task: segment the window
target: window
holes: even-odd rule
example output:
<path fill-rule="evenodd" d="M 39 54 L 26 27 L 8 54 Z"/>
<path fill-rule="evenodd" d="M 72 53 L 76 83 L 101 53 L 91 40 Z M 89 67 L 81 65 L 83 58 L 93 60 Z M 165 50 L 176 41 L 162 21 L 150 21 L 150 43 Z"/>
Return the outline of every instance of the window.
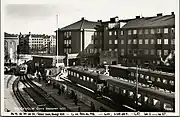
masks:
<path fill-rule="evenodd" d="M 145 34 L 148 34 L 148 29 L 145 29 Z"/>
<path fill-rule="evenodd" d="M 139 44 L 142 44 L 142 39 L 139 39 Z"/>
<path fill-rule="evenodd" d="M 87 77 L 87 81 L 89 81 L 89 77 Z"/>
<path fill-rule="evenodd" d="M 125 33 L 122 31 L 120 31 L 120 35 L 123 35 Z"/>
<path fill-rule="evenodd" d="M 94 32 L 94 35 L 97 35 L 97 32 Z"/>
<path fill-rule="evenodd" d="M 148 41 L 150 40 L 146 39 L 145 40 L 145 44 L 148 44 Z"/>
<path fill-rule="evenodd" d="M 164 28 L 164 33 L 168 33 L 168 28 Z"/>
<path fill-rule="evenodd" d="M 175 81 L 171 80 L 169 82 L 170 85 L 174 86 L 174 82 Z"/>
<path fill-rule="evenodd" d="M 112 44 L 112 40 L 109 40 L 109 44 Z"/>
<path fill-rule="evenodd" d="M 101 48 L 99 48 L 99 53 L 101 50 Z"/>
<path fill-rule="evenodd" d="M 91 77 L 91 82 L 93 82 L 93 79 Z"/>
<path fill-rule="evenodd" d="M 140 31 L 139 29 L 139 34 L 142 34 L 143 32 L 142 28 Z"/>
<path fill-rule="evenodd" d="M 145 49 L 144 52 L 145 55 L 148 55 L 149 51 L 148 49 Z"/>
<path fill-rule="evenodd" d="M 131 30 L 128 30 L 128 35 L 131 35 Z"/>
<path fill-rule="evenodd" d="M 154 29 L 151 29 L 151 34 L 155 34 L 155 33 Z"/>
<path fill-rule="evenodd" d="M 157 82 L 161 82 L 161 79 L 159 78 L 157 78 Z"/>
<path fill-rule="evenodd" d="M 168 55 L 168 50 L 164 50 L 164 54 L 165 56 Z"/>
<path fill-rule="evenodd" d="M 94 53 L 97 53 L 97 48 L 94 48 Z"/>
<path fill-rule="evenodd" d="M 150 49 L 150 54 L 153 55 L 155 54 L 155 50 L 153 48 L 151 51 Z"/>
<path fill-rule="evenodd" d="M 135 39 L 133 39 L 133 44 L 137 44 L 137 40 Z"/>
<path fill-rule="evenodd" d="M 151 44 L 155 44 L 155 40 L 153 39 L 151 39 Z"/>
<path fill-rule="evenodd" d="M 164 44 L 168 44 L 168 39 L 164 39 Z"/>
<path fill-rule="evenodd" d="M 137 30 L 133 30 L 133 34 L 137 34 Z"/>
<path fill-rule="evenodd" d="M 128 54 L 132 54 L 132 50 L 130 49 L 128 49 Z"/>
<path fill-rule="evenodd" d="M 124 49 L 121 49 L 121 56 L 124 56 Z"/>
<path fill-rule="evenodd" d="M 119 93 L 119 87 L 115 86 L 115 88 L 114 92 Z"/>
<path fill-rule="evenodd" d="M 133 56 L 137 56 L 137 51 L 138 50 L 134 49 L 133 54 Z"/>
<path fill-rule="evenodd" d="M 157 33 L 161 33 L 161 29 L 157 29 Z"/>
<path fill-rule="evenodd" d="M 171 44 L 174 45 L 175 43 L 175 39 L 171 39 Z"/>
<path fill-rule="evenodd" d="M 109 35 L 112 35 L 112 31 L 109 31 Z"/>
<path fill-rule="evenodd" d="M 113 50 L 116 51 L 117 51 L 117 47 L 116 49 Z"/>
<path fill-rule="evenodd" d="M 79 77 L 79 74 L 77 72 L 77 77 Z"/>
<path fill-rule="evenodd" d="M 143 50 L 141 49 L 139 49 L 138 54 L 142 55 L 143 54 Z"/>
<path fill-rule="evenodd" d="M 157 44 L 161 44 L 161 39 L 157 39 Z"/>
<path fill-rule="evenodd" d="M 115 44 L 118 44 L 118 40 L 115 40 Z"/>
<path fill-rule="evenodd" d="M 117 35 L 117 33 L 118 32 L 114 31 L 114 35 Z"/>
<path fill-rule="evenodd" d="M 64 36 L 66 36 L 66 32 L 64 32 Z"/>
<path fill-rule="evenodd" d="M 171 28 L 171 33 L 175 33 L 175 28 Z"/>
<path fill-rule="evenodd" d="M 157 50 L 157 55 L 161 55 L 161 50 Z"/>
<path fill-rule="evenodd" d="M 128 39 L 128 44 L 131 44 L 131 39 Z"/>
<path fill-rule="evenodd" d="M 121 40 L 121 44 L 124 44 L 124 40 Z"/>
<path fill-rule="evenodd" d="M 109 47 L 109 51 L 112 51 L 111 47 L 110 49 Z"/>

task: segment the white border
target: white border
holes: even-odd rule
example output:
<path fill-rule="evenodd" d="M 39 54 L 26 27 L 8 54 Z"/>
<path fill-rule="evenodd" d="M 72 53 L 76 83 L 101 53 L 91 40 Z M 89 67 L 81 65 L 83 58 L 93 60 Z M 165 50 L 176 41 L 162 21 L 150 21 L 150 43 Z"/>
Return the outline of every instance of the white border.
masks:
<path fill-rule="evenodd" d="M 180 106 L 179 104 L 179 14 L 175 14 L 175 32 L 176 34 L 175 34 L 175 41 L 176 43 L 175 43 L 175 54 L 176 54 L 176 58 L 175 58 L 175 67 L 176 67 L 176 72 L 175 72 L 175 85 L 176 85 L 175 90 L 176 93 L 175 93 L 175 113 L 164 113 L 164 112 L 161 112 L 159 114 L 165 114 L 165 116 L 179 116 L 179 109 L 180 109 L 179 106 Z M 4 27 L 4 5 L 5 5 L 5 3 L 8 3 L 9 1 L 8 0 L 6 1 L 6 0 L 1 0 L 1 115 L 3 115 L 3 116 L 13 116 L 13 115 L 11 115 L 11 112 L 4 112 L 4 30 L 3 30 L 3 27 Z M 114 116 L 115 114 L 119 113 L 121 116 L 135 116 L 136 113 L 132 112 L 127 112 L 128 113 L 128 115 L 122 115 L 123 114 L 123 112 L 105 112 L 105 113 L 99 112 L 97 113 L 96 111 L 94 114 L 95 114 L 95 116 Z M 61 113 L 61 114 L 64 114 L 64 116 L 71 116 L 72 115 L 76 116 L 77 113 L 77 116 L 86 116 L 86 115 L 84 115 L 84 114 L 88 114 L 88 116 L 94 116 L 94 115 L 91 115 L 92 114 L 91 112 L 88 112 L 86 113 L 86 112 L 81 112 L 81 113 L 75 112 L 73 113 L 73 112 L 65 112 L 65 113 Z M 140 116 L 159 116 L 158 113 L 153 113 L 153 112 L 150 112 L 148 115 L 145 115 L 145 113 L 144 112 L 141 112 L 139 113 Z M 27 4 L 30 4 L 31 3 L 31 1 L 26 1 L 26 2 L 24 0 L 22 0 L 22 3 L 19 2 L 18 0 L 18 3 L 15 3 L 16 1 L 15 0 L 13 4 L 23 4 L 25 2 L 25 3 L 28 2 Z M 37 1 L 37 4 L 41 4 L 44 3 L 44 0 Z M 178 9 L 177 10 L 176 13 L 179 13 L 179 0 L 177 0 L 177 3 L 178 3 Z M 30 113 L 31 115 L 29 115 L 29 116 L 32 116 L 33 113 L 35 114 L 35 116 L 38 116 L 38 113 L 34 113 L 34 112 L 33 113 Z M 20 114 L 20 112 L 17 112 L 18 116 L 21 116 Z M 110 114 L 110 115 L 106 115 L 106 114 Z M 17 115 L 14 115 L 14 116 L 17 116 Z M 22 116 L 25 116 L 25 115 L 22 115 Z M 51 112 L 50 114 L 52 114 Z M 60 115 L 60 113 L 58 113 Z M 28 114 L 26 116 L 28 116 Z M 47 4 L 47 1 L 46 4 Z M 148 112 L 145 112 L 148 113 Z"/>

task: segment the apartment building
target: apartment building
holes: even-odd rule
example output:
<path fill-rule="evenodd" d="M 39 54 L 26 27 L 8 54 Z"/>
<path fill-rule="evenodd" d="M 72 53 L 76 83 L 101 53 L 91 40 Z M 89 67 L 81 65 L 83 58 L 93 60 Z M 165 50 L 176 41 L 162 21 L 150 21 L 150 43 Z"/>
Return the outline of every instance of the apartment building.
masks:
<path fill-rule="evenodd" d="M 64 61 L 67 65 L 69 62 L 69 65 L 78 64 L 82 64 L 85 59 L 87 59 L 89 52 L 85 50 L 87 50 L 87 48 L 91 48 L 92 47 L 93 37 L 95 29 L 94 29 L 99 23 L 100 22 L 96 22 L 85 20 L 87 19 L 82 18 L 82 19 L 76 22 L 64 27 L 60 29 L 58 29 L 58 33 L 57 32 L 56 30 L 56 35 L 58 34 L 58 55 L 62 56 L 66 55 L 68 62 L 66 60 Z"/>
<path fill-rule="evenodd" d="M 154 66 L 162 64 L 160 57 L 160 54 L 164 60 L 171 52 L 173 53 L 175 49 L 175 13 L 174 15 L 173 11 L 171 15 L 164 15 L 160 13 L 155 16 L 151 17 L 142 17 L 138 16 L 137 15 L 135 19 L 123 20 L 119 22 L 124 23 L 126 23 L 123 27 L 119 29 L 118 34 L 119 39 L 118 44 L 118 63 L 127 66 L 134 66 L 139 65 L 143 67 L 150 66 Z"/>

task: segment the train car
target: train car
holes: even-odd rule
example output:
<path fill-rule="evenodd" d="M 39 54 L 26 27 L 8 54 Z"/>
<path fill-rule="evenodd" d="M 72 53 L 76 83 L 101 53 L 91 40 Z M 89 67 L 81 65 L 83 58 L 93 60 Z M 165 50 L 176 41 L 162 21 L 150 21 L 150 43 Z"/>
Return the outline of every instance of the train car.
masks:
<path fill-rule="evenodd" d="M 120 80 L 114 79 L 107 79 L 107 92 L 109 92 L 105 94 L 117 103 L 122 105 L 126 105 L 134 109 L 144 112 L 169 112 L 167 111 L 174 112 L 175 110 L 175 99 L 174 94 L 166 93 L 162 92 L 152 89 L 140 86 L 138 86 L 138 93 L 136 97 L 136 85 L 132 83 L 126 82 Z M 139 103 L 136 103 L 137 102 Z"/>
<path fill-rule="evenodd" d="M 100 74 L 93 71 L 87 70 L 83 69 L 85 68 L 81 68 L 71 67 L 73 68 L 68 68 L 68 79 L 72 81 L 74 83 L 79 84 L 88 88 L 96 92 L 96 91 L 100 91 L 105 84 L 106 86 L 106 79 L 108 79 L 112 78 L 112 77 Z"/>
<path fill-rule="evenodd" d="M 14 73 L 15 76 L 19 76 L 27 74 L 27 70 L 28 66 L 27 64 L 22 64 L 18 66 L 17 67 Z"/>
<path fill-rule="evenodd" d="M 115 77 L 120 77 L 124 79 L 128 79 L 130 77 L 128 77 L 130 72 L 128 71 L 128 67 L 123 66 L 111 65 L 109 67 L 109 75 Z"/>
<path fill-rule="evenodd" d="M 149 85 L 149 84 L 157 88 L 159 88 L 167 90 L 174 92 L 175 90 L 175 77 L 174 73 L 170 73 L 155 71 L 150 70 L 146 69 L 138 69 L 138 82 L 141 83 L 146 84 L 144 85 Z M 129 78 L 133 79 L 131 80 L 136 80 L 137 68 L 135 67 L 129 67 L 128 70 L 130 73 Z"/>

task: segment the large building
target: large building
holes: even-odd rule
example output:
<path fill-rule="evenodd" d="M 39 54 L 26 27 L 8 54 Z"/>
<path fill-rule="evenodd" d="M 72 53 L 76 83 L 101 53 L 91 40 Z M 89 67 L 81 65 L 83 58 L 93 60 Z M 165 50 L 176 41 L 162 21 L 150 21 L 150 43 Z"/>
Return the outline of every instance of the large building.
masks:
<path fill-rule="evenodd" d="M 142 67 L 151 66 L 155 66 L 161 64 L 160 54 L 164 60 L 169 54 L 175 50 L 175 16 L 173 11 L 171 15 L 164 15 L 164 17 L 161 13 L 156 16 L 150 17 L 142 17 L 138 16 L 134 19 L 125 20 L 119 21 L 126 23 L 123 27 L 119 29 L 119 33 L 118 34 L 119 38 L 118 47 L 118 60 L 120 64 L 127 66 L 132 66 L 141 65 Z"/>
<path fill-rule="evenodd" d="M 56 40 L 55 36 L 51 35 L 51 36 L 43 34 L 31 34 L 29 31 L 29 34 L 24 34 L 23 36 L 20 32 L 19 38 L 19 42 L 20 44 L 19 48 L 22 50 L 20 50 L 20 54 L 34 54 L 55 55 L 56 47 Z"/>
<path fill-rule="evenodd" d="M 74 64 L 78 64 L 82 63 L 81 60 L 82 62 L 84 57 L 84 60 L 86 57 L 84 56 L 88 54 L 85 53 L 87 53 L 86 48 L 89 48 L 93 42 L 93 37 L 96 25 L 100 24 L 98 23 L 100 22 L 96 22 L 85 20 L 87 19 L 82 18 L 81 20 L 69 25 L 58 30 L 58 55 L 62 56 L 66 55 L 68 59 L 68 62 L 66 60 L 65 63 L 69 63 L 70 65 Z M 82 58 L 82 59 L 78 59 L 78 58 Z"/>
<path fill-rule="evenodd" d="M 100 25 L 96 27 L 96 31 L 94 35 L 94 51 L 100 54 L 98 55 L 100 56 L 96 56 L 99 58 L 99 64 L 117 64 L 118 62 L 118 31 L 120 27 L 120 22 L 119 24 L 118 20 L 119 22 L 118 17 L 113 17 L 115 18 L 110 18 L 110 21 L 102 22 L 100 19 L 101 24 Z"/>
<path fill-rule="evenodd" d="M 16 63 L 17 61 L 17 45 L 19 45 L 19 41 L 18 36 L 17 34 L 10 34 L 5 32 L 4 35 L 4 58 L 5 62 L 9 62 Z"/>

